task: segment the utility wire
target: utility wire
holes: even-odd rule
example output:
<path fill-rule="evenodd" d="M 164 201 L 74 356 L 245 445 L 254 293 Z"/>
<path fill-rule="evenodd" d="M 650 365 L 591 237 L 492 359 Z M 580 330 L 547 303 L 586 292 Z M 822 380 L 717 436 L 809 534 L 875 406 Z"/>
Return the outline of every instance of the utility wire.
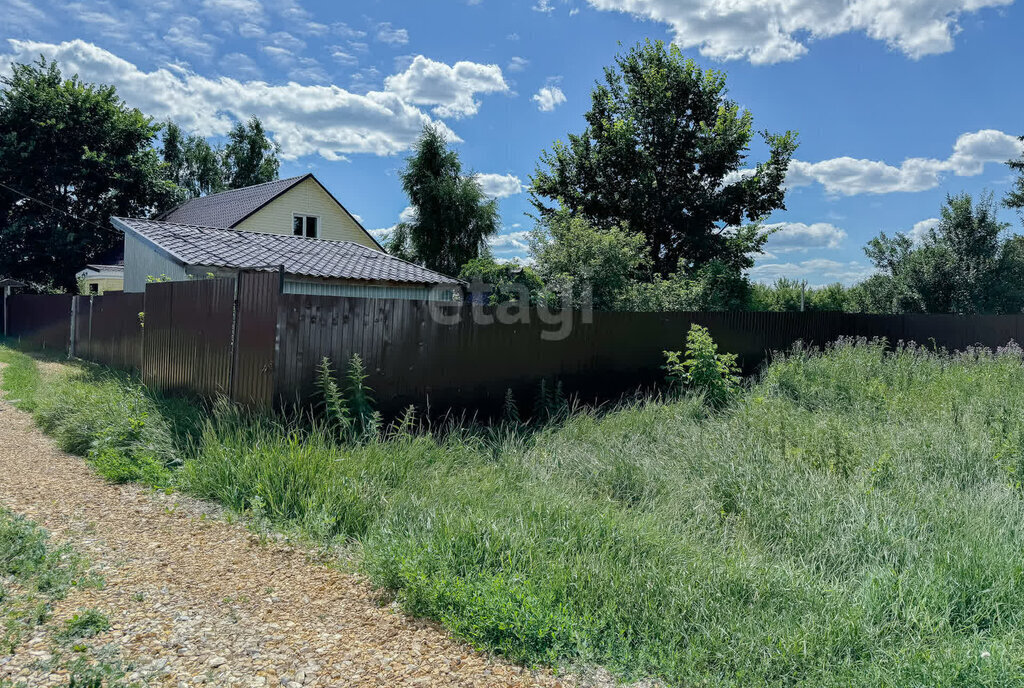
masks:
<path fill-rule="evenodd" d="M 82 219 L 67 211 L 52 205 L 46 202 L 31 196 L 0 182 L 0 187 L 8 190 L 15 194 L 53 210 L 60 212 L 77 221 L 89 224 L 101 230 L 105 231 L 104 227 L 90 220 Z"/>

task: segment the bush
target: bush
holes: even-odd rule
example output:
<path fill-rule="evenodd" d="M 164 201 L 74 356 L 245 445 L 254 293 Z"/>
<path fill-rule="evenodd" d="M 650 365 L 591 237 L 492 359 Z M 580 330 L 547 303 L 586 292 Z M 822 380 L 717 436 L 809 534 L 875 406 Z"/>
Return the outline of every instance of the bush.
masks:
<path fill-rule="evenodd" d="M 686 358 L 679 352 L 664 352 L 666 359 L 665 367 L 669 381 L 674 387 L 688 389 L 702 395 L 707 403 L 714 407 L 720 407 L 737 395 L 740 388 L 739 368 L 736 363 L 737 358 L 735 354 L 719 354 L 717 346 L 707 329 L 699 325 L 693 324 L 690 329 L 687 337 Z"/>

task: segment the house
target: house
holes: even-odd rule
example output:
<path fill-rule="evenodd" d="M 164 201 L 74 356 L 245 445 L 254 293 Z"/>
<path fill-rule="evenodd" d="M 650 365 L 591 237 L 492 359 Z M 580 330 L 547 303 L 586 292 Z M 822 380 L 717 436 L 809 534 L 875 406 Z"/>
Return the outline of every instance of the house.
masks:
<path fill-rule="evenodd" d="M 124 283 L 124 265 L 117 265 L 89 264 L 82 270 L 75 274 L 80 286 L 80 292 L 85 295 L 99 295 L 105 292 L 122 291 Z"/>
<path fill-rule="evenodd" d="M 197 198 L 154 219 L 111 218 L 113 225 L 124 233 L 124 291 L 141 293 L 150 279 L 184 280 L 209 276 L 228 277 L 242 270 L 281 270 L 286 293 L 439 300 L 452 300 L 462 287 L 461 281 L 388 255 L 352 214 L 311 174 L 305 175 Z"/>

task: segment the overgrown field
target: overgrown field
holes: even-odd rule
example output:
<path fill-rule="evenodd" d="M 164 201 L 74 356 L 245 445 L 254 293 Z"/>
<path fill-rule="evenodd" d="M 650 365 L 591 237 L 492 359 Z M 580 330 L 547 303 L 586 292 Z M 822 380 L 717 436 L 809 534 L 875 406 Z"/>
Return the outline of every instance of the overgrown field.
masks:
<path fill-rule="evenodd" d="M 1024 684 L 1024 354 L 1018 349 L 947 356 L 910 348 L 887 354 L 880 344 L 844 342 L 821 354 L 797 352 L 771 364 L 760 380 L 713 412 L 700 398 L 639 402 L 605 413 L 580 412 L 540 427 L 457 431 L 393 430 L 377 440 L 336 440 L 336 432 L 249 418 L 222 406 L 204 426 L 182 410 L 157 403 L 129 380 L 98 380 L 92 373 L 15 393 L 32 405 L 41 425 L 71 449 L 129 467 L 141 456 L 140 476 L 177 487 L 300 529 L 317 539 L 352 542 L 367 575 L 395 594 L 409 612 L 439 620 L 461 637 L 524 662 L 600 663 L 627 677 L 654 676 L 684 686 L 999 686 Z M 9 351 L 0 355 L 21 372 L 5 375 L 5 385 L 32 387 L 29 359 Z"/>

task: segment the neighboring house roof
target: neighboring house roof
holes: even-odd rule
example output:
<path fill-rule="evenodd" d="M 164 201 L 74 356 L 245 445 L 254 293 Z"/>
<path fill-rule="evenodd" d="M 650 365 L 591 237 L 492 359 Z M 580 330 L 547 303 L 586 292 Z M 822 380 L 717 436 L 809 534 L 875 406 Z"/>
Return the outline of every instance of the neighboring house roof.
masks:
<path fill-rule="evenodd" d="M 238 269 L 277 269 L 280 265 L 287 274 L 311 277 L 421 284 L 463 284 L 458 280 L 353 242 L 315 239 L 296 236 L 253 232 L 140 219 L 112 218 L 113 225 L 122 231 L 135 235 L 180 264 Z"/>
<path fill-rule="evenodd" d="M 308 174 L 195 198 L 157 218 L 162 221 L 211 227 L 232 228 L 279 196 L 310 176 Z"/>
<path fill-rule="evenodd" d="M 119 265 L 88 264 L 83 270 L 76 273 L 76 277 L 82 278 L 87 276 L 94 277 L 99 276 L 112 279 L 123 278 L 124 274 L 124 265 Z"/>

